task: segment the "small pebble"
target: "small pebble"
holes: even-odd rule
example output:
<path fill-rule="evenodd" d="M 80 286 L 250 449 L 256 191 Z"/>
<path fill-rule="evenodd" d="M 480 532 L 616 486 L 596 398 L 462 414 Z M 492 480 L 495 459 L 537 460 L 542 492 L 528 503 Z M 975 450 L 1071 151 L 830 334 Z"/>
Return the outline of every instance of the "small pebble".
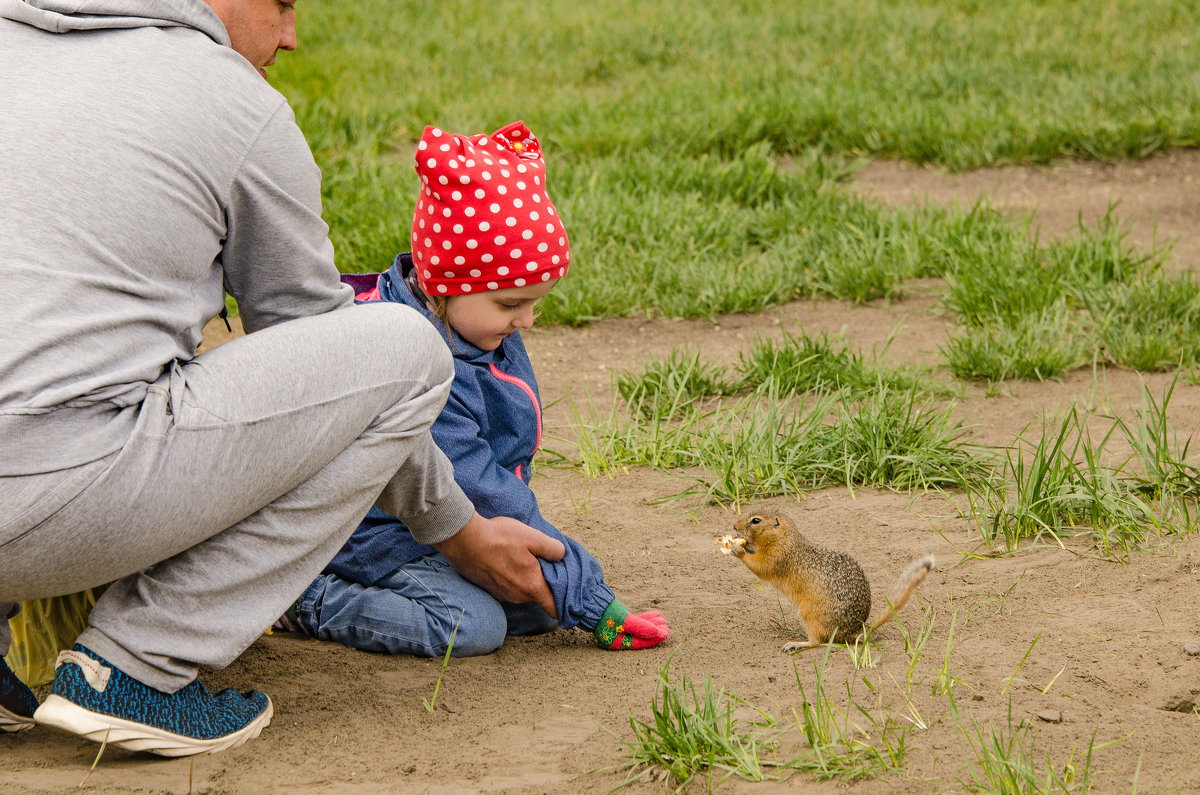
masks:
<path fill-rule="evenodd" d="M 1191 644 L 1183 645 L 1183 651 L 1189 656 L 1195 656 L 1200 655 L 1200 645 Z"/>
<path fill-rule="evenodd" d="M 1061 712 L 1057 711 L 1042 711 L 1037 713 L 1037 717 L 1044 722 L 1057 724 L 1062 723 L 1063 717 Z"/>

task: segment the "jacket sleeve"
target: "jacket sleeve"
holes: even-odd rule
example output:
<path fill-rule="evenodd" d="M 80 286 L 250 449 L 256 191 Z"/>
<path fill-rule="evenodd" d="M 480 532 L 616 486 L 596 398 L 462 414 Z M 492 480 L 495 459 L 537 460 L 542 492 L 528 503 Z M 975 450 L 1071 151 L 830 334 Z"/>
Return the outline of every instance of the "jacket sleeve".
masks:
<path fill-rule="evenodd" d="M 506 516 L 518 519 L 540 530 L 558 532 L 541 516 L 534 493 L 520 476 L 506 469 L 497 461 L 477 419 L 453 390 L 447 402 L 432 428 L 433 437 L 438 446 L 445 451 L 453 464 L 456 479 L 479 513 L 486 517 Z"/>
<path fill-rule="evenodd" d="M 340 282 L 327 226 L 321 216 L 321 174 L 286 102 L 282 100 L 278 111 L 269 118 L 235 174 L 226 211 L 227 232 L 221 256 L 226 291 L 235 297 L 247 333 L 295 318 L 323 313 L 353 304 L 353 290 Z"/>
<path fill-rule="evenodd" d="M 486 517 L 507 516 L 518 519 L 565 544 L 566 553 L 562 561 L 551 563 L 542 560 L 542 572 L 554 596 L 560 627 L 569 628 L 577 625 L 589 630 L 594 629 L 605 609 L 616 598 L 604 579 L 600 564 L 580 543 L 562 533 L 541 515 L 534 493 L 521 477 L 499 465 L 477 420 L 453 392 L 432 430 L 434 439 L 452 461 L 457 481 L 480 514 Z"/>

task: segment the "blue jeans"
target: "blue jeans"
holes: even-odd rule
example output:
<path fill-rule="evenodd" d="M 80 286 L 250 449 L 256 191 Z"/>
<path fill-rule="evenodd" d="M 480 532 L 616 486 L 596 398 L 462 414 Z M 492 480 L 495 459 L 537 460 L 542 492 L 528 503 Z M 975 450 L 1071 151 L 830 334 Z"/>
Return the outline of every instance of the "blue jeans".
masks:
<path fill-rule="evenodd" d="M 368 587 L 332 574 L 323 574 L 312 583 L 297 602 L 297 616 L 305 631 L 320 639 L 336 641 L 361 650 L 435 657 L 444 656 L 454 634 L 452 656 L 475 656 L 491 653 L 501 646 L 506 635 L 542 634 L 558 627 L 557 622 L 538 605 L 502 603 L 461 576 L 444 556 L 436 554 L 405 564 Z"/>

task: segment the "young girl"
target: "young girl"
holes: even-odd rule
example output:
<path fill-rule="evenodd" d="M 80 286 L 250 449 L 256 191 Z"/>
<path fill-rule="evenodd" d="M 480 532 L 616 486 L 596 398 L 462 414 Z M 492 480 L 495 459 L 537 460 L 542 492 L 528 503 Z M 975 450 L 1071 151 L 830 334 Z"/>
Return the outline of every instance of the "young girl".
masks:
<path fill-rule="evenodd" d="M 604 581 L 599 563 L 580 545 L 545 520 L 529 487 L 531 458 L 541 442 L 541 409 L 534 375 L 518 329 L 532 327 L 536 305 L 567 272 L 570 256 L 565 230 L 545 190 L 545 172 L 539 143 L 522 122 L 515 122 L 488 136 L 458 136 L 427 126 L 418 147 L 415 166 L 423 184 L 412 222 L 412 254 L 400 254 L 387 272 L 372 278 L 358 299 L 400 302 L 420 311 L 442 330 L 455 358 L 455 377 L 448 402 L 432 430 L 435 441 L 453 462 L 456 478 L 481 515 L 514 517 L 564 543 L 567 555 L 558 563 L 541 562 L 542 573 L 554 596 L 558 621 L 536 605 L 502 603 L 459 575 L 442 554 L 415 541 L 399 520 L 373 508 L 337 556 L 297 601 L 294 618 L 301 629 L 317 637 L 372 651 L 440 656 L 452 645 L 453 656 L 483 655 L 500 647 L 506 635 L 532 634 L 576 626 L 593 632 L 599 645 L 610 650 L 654 647 L 668 637 L 668 627 L 658 611 L 632 615 Z"/>

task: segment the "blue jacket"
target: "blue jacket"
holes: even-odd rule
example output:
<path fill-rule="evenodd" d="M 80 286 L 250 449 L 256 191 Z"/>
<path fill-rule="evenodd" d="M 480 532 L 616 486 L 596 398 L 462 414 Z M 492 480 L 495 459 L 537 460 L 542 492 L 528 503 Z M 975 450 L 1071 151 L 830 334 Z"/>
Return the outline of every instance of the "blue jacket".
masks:
<path fill-rule="evenodd" d="M 582 545 L 562 533 L 541 516 L 535 495 L 529 487 L 532 458 L 542 439 L 541 405 L 533 369 L 518 332 L 514 332 L 495 351 L 482 351 L 455 335 L 452 347 L 456 374 L 446 406 L 432 428 L 433 439 L 453 463 L 456 480 L 483 517 L 511 516 L 563 542 L 568 552 L 561 562 L 542 562 L 542 572 L 555 598 L 560 626 L 593 629 L 615 595 L 604 582 L 601 567 Z M 325 571 L 368 586 L 404 564 L 437 551 L 415 541 L 401 522 L 378 508 L 373 508 Z M 388 271 L 377 276 L 378 300 L 394 301 L 417 309 L 446 334 L 444 325 L 416 299 L 404 280 L 413 267 L 409 254 L 400 254 Z M 361 275 L 344 279 L 360 289 L 364 286 Z"/>

